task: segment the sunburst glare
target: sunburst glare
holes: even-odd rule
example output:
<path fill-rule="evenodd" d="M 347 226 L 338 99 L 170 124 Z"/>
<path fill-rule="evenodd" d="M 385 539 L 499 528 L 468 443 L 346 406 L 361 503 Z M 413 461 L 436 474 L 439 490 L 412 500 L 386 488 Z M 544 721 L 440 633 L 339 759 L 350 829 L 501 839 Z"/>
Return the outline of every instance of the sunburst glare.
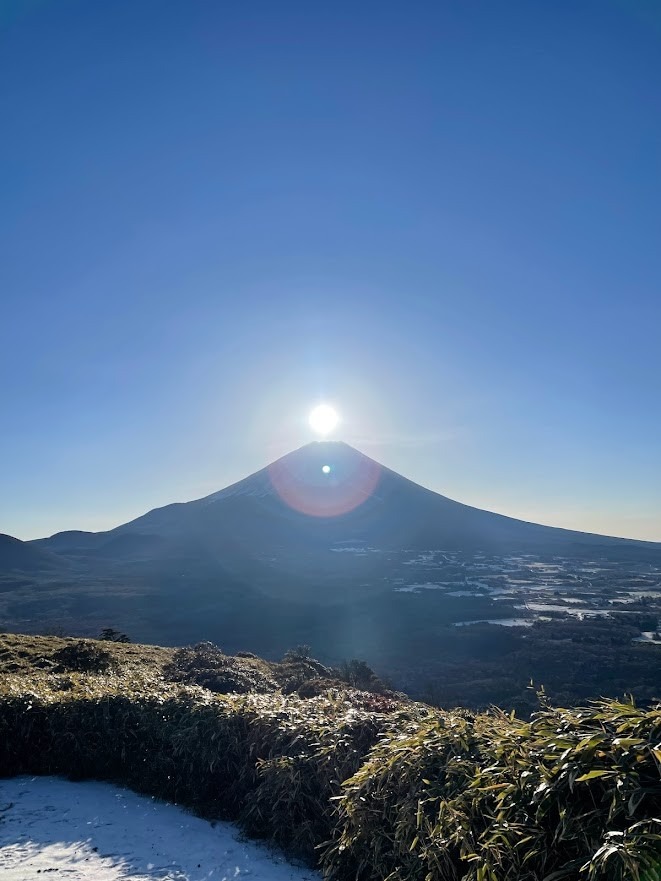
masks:
<path fill-rule="evenodd" d="M 325 436 L 331 433 L 337 426 L 340 420 L 337 411 L 331 406 L 327 404 L 320 404 L 313 409 L 309 415 L 309 424 L 313 431 L 320 435 Z"/>

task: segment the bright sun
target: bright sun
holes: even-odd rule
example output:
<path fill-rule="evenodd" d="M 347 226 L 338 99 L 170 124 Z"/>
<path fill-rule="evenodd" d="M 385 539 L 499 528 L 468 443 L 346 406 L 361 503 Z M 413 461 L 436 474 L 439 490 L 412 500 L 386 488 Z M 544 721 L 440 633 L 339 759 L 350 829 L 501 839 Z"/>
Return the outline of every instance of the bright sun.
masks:
<path fill-rule="evenodd" d="M 336 410 L 331 406 L 327 404 L 320 404 L 313 409 L 309 415 L 309 424 L 313 431 L 320 435 L 327 435 L 335 429 L 339 422 L 339 416 Z"/>

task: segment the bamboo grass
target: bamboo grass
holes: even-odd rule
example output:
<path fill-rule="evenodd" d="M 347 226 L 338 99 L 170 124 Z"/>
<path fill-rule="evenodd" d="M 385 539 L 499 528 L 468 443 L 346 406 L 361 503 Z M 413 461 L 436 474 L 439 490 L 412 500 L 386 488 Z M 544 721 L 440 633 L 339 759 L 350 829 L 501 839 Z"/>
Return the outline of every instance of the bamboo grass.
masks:
<path fill-rule="evenodd" d="M 238 820 L 251 835 L 267 838 L 313 863 L 318 861 L 329 878 L 354 881 L 661 881 L 661 706 L 642 711 L 629 702 L 603 701 L 579 709 L 556 709 L 544 704 L 529 723 L 502 712 L 443 711 L 391 699 L 373 704 L 364 693 L 333 688 L 308 699 L 276 690 L 267 693 L 223 694 L 169 680 L 162 670 L 168 659 L 140 664 L 140 647 L 112 649 L 114 663 L 103 673 L 53 672 L 53 668 L 6 674 L 0 678 L 0 775 L 53 774 L 114 781 L 187 806 L 207 817 Z"/>

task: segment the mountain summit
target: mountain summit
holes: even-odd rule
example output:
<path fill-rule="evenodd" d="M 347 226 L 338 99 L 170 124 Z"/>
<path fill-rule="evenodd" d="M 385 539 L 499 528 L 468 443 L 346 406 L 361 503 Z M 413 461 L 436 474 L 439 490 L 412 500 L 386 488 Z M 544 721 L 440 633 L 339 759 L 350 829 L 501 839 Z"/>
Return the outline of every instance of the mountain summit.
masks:
<path fill-rule="evenodd" d="M 276 496 L 292 508 L 310 516 L 321 517 L 332 517 L 347 513 L 367 501 L 378 485 L 383 467 L 344 442 L 319 441 L 311 443 L 279 459 L 264 469 L 235 484 L 208 497 L 206 501 L 214 502 L 241 495 L 250 495 L 256 497 Z"/>

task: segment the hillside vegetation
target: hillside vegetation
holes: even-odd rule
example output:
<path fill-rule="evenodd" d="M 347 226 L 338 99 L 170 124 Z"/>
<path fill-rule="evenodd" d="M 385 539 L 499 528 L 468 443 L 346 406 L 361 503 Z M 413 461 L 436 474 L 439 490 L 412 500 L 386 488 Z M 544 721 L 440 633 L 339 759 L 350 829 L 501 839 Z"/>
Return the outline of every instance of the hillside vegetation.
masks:
<path fill-rule="evenodd" d="M 556 709 L 543 703 L 529 722 L 497 710 L 481 713 L 437 709 L 411 702 L 372 683 L 378 694 L 349 687 L 337 674 L 299 653 L 276 665 L 251 656 L 229 657 L 207 643 L 184 651 L 97 641 L 0 635 L 0 775 L 54 774 L 111 780 L 188 806 L 207 817 L 238 820 L 249 834 L 263 837 L 323 867 L 329 878 L 365 881 L 580 881 L 661 881 L 661 704 L 643 711 L 630 702 L 601 701 L 579 709 Z"/>

